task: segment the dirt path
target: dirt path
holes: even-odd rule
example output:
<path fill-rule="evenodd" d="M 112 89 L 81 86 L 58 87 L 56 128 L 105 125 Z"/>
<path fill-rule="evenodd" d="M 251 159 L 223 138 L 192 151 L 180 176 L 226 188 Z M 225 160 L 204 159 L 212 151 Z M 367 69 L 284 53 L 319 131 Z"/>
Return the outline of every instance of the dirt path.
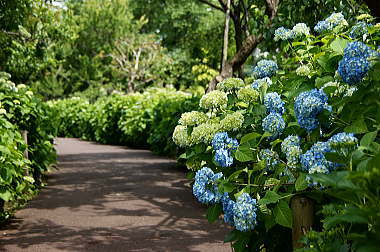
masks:
<path fill-rule="evenodd" d="M 226 229 L 215 224 L 208 224 L 204 217 L 205 209 L 195 201 L 184 177 L 184 172 L 175 167 L 175 161 L 155 156 L 148 151 L 128 149 L 121 147 L 103 145 L 72 139 L 58 139 L 59 169 L 49 176 L 49 184 L 38 197 L 29 203 L 27 208 L 19 211 L 12 222 L 0 230 L 0 251 L 144 251 L 231 251 L 228 244 L 222 242 Z"/>

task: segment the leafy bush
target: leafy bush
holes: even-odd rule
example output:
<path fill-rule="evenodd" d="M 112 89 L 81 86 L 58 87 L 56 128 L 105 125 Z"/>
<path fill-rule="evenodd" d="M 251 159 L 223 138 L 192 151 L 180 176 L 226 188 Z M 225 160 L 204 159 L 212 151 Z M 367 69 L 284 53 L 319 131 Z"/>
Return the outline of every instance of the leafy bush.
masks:
<path fill-rule="evenodd" d="M 4 73 L 0 73 L 0 127 L 1 135 L 0 142 L 1 162 L 0 175 L 0 191 L 1 219 L 8 217 L 9 211 L 2 211 L 4 206 L 4 202 L 9 202 L 8 206 L 6 210 L 11 210 L 12 206 L 22 203 L 32 195 L 41 185 L 41 176 L 55 161 L 55 152 L 52 143 L 52 134 L 50 120 L 51 116 L 50 111 L 47 106 L 34 96 L 32 92 L 23 84 L 16 86 L 13 82 L 9 81 L 10 75 Z M 28 131 L 28 141 L 27 146 L 21 134 L 21 131 Z M 24 155 L 24 151 L 28 151 L 28 159 Z"/>
<path fill-rule="evenodd" d="M 145 147 L 149 146 L 153 151 L 160 154 L 175 155 L 178 150 L 171 139 L 173 131 L 182 112 L 188 111 L 196 107 L 199 100 L 197 97 L 190 94 L 170 89 L 151 88 L 142 93 L 136 93 L 127 95 L 115 93 L 110 96 L 101 98 L 95 102 L 90 104 L 86 99 L 77 97 L 49 102 L 49 104 L 55 111 L 53 120 L 59 122 L 58 126 L 58 136 L 79 137 L 104 143 L 119 144 L 137 147 Z"/>
<path fill-rule="evenodd" d="M 309 214 L 291 209 L 291 202 L 301 196 L 310 199 L 315 206 L 317 217 L 311 231 L 303 238 L 304 251 L 375 251 L 380 239 L 380 220 L 378 216 L 379 202 L 378 178 L 380 159 L 380 140 L 378 134 L 380 118 L 378 96 L 380 90 L 378 41 L 380 29 L 379 24 L 366 26 L 366 30 L 358 36 L 352 36 L 352 29 L 340 13 L 334 13 L 313 29 L 321 35 L 312 35 L 309 27 L 304 24 L 297 24 L 291 29 L 280 27 L 275 34 L 275 40 L 282 40 L 281 51 L 278 60 L 281 64 L 268 60 L 260 61 L 253 70 L 254 83 L 244 83 L 241 79 L 231 78 L 219 83 L 216 90 L 201 97 L 198 111 L 183 114 L 173 134 L 173 140 L 178 146 L 186 148 L 186 152 L 180 156 L 186 163 L 194 179 L 193 191 L 196 198 L 209 206 L 207 216 L 209 221 L 215 221 L 222 215 L 225 222 L 235 228 L 224 241 L 232 243 L 235 251 L 292 251 L 291 230 L 300 216 Z M 298 247 L 297 240 L 293 240 L 294 249 Z"/>

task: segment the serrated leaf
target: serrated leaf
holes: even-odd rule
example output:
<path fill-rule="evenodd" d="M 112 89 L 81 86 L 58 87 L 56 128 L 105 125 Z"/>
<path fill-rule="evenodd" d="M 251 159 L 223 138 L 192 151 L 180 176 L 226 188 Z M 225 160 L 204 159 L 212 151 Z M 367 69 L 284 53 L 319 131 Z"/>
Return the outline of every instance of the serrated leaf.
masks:
<path fill-rule="evenodd" d="M 278 200 L 282 197 L 275 192 L 273 191 L 267 191 L 264 197 L 258 201 L 258 204 L 262 204 L 264 205 L 272 203 L 274 203 L 278 202 Z"/>
<path fill-rule="evenodd" d="M 345 47 L 346 47 L 349 42 L 348 40 L 340 38 L 336 38 L 330 45 L 330 48 L 335 52 L 341 55 L 343 55 Z"/>
<path fill-rule="evenodd" d="M 292 212 L 287 202 L 283 200 L 281 200 L 276 206 L 273 211 L 275 218 L 276 223 L 285 227 L 292 228 Z"/>
<path fill-rule="evenodd" d="M 377 131 L 373 131 L 375 132 L 370 132 L 364 135 L 361 140 L 360 142 L 360 146 L 367 147 L 371 146 L 370 145 L 375 139 L 377 135 Z"/>
<path fill-rule="evenodd" d="M 353 122 L 352 125 L 345 127 L 344 131 L 350 133 L 360 134 L 368 132 L 368 129 L 366 124 L 363 118 L 359 118 L 359 119 Z"/>
<path fill-rule="evenodd" d="M 304 190 L 308 187 L 308 183 L 306 179 L 306 174 L 304 173 L 300 173 L 300 174 L 296 181 L 295 185 L 296 191 L 300 191 Z"/>
<path fill-rule="evenodd" d="M 240 143 L 241 144 L 248 142 L 252 140 L 260 137 L 262 135 L 255 132 L 252 133 L 250 133 L 245 135 L 241 138 Z"/>

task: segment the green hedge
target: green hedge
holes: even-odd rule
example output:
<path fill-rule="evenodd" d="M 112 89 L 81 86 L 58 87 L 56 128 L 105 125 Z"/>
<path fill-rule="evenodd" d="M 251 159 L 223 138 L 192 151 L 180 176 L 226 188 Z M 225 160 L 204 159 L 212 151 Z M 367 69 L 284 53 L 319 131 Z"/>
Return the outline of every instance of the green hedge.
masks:
<path fill-rule="evenodd" d="M 56 122 L 57 134 L 62 137 L 75 137 L 87 140 L 91 140 L 103 143 L 125 145 L 132 147 L 149 148 L 156 153 L 171 156 L 176 156 L 178 149 L 173 142 L 171 137 L 179 118 L 182 113 L 197 108 L 199 101 L 199 97 L 186 93 L 171 89 L 159 88 L 151 88 L 142 93 L 127 94 L 129 95 L 115 93 L 110 96 L 101 98 L 91 104 L 84 98 L 73 97 L 73 98 L 51 101 L 47 104 L 54 110 L 54 121 Z"/>

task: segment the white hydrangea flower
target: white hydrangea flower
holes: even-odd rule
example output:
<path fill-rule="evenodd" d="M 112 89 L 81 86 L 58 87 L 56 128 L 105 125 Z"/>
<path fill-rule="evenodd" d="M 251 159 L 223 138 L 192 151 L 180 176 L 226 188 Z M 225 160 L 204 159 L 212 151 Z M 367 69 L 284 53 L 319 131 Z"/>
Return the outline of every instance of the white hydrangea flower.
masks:
<path fill-rule="evenodd" d="M 191 134 L 191 144 L 197 144 L 201 143 L 210 144 L 215 134 L 220 131 L 220 125 L 216 123 L 212 123 L 208 122 L 209 123 L 200 124 L 199 126 L 195 127 L 194 128 Z"/>
<path fill-rule="evenodd" d="M 309 76 L 311 72 L 310 68 L 306 65 L 303 65 L 299 66 L 296 70 L 296 74 L 299 76 Z"/>
<path fill-rule="evenodd" d="M 17 85 L 17 87 L 18 89 L 22 89 L 26 88 L 26 85 L 24 84 L 21 84 Z"/>
<path fill-rule="evenodd" d="M 227 107 L 228 98 L 226 93 L 223 92 L 218 90 L 214 90 L 206 94 L 201 98 L 200 103 L 200 107 L 206 109 L 212 109 L 219 110 Z"/>
<path fill-rule="evenodd" d="M 299 23 L 295 25 L 292 30 L 295 35 L 295 36 L 299 36 L 306 35 L 306 36 L 310 35 L 310 28 L 304 23 Z"/>
<path fill-rule="evenodd" d="M 241 88 L 245 86 L 244 82 L 242 79 L 238 78 L 228 78 L 217 84 L 217 89 L 224 91 L 230 91 L 232 90 Z"/>
<path fill-rule="evenodd" d="M 208 118 L 207 115 L 201 112 L 195 111 L 190 111 L 192 112 L 187 112 L 182 114 L 180 119 L 179 120 L 179 124 L 183 125 L 184 126 L 191 126 L 198 125 L 207 121 Z"/>
<path fill-rule="evenodd" d="M 236 131 L 241 128 L 244 121 L 244 117 L 242 113 L 238 112 L 233 112 L 235 113 L 226 115 L 226 117 L 220 121 L 221 129 L 224 131 Z"/>
<path fill-rule="evenodd" d="M 182 125 L 177 125 L 175 129 L 174 130 L 172 138 L 175 144 L 181 147 L 186 147 L 190 145 L 190 138 L 188 135 L 187 131 L 187 127 Z"/>
<path fill-rule="evenodd" d="M 245 102 L 250 103 L 255 102 L 258 100 L 259 96 L 259 92 L 255 89 L 254 89 L 250 86 L 246 86 L 238 91 L 237 95 L 238 99 L 239 99 Z"/>
<path fill-rule="evenodd" d="M 326 22 L 327 22 L 333 26 L 333 27 L 338 26 L 348 26 L 348 22 L 345 19 L 343 14 L 341 13 L 332 13 L 327 19 L 326 17 Z"/>
<path fill-rule="evenodd" d="M 31 97 L 32 95 L 33 97 L 33 92 L 31 91 L 26 91 L 25 93 L 26 95 Z"/>
<path fill-rule="evenodd" d="M 8 112 L 4 109 L 2 107 L 0 110 L 0 115 L 5 114 Z"/>

